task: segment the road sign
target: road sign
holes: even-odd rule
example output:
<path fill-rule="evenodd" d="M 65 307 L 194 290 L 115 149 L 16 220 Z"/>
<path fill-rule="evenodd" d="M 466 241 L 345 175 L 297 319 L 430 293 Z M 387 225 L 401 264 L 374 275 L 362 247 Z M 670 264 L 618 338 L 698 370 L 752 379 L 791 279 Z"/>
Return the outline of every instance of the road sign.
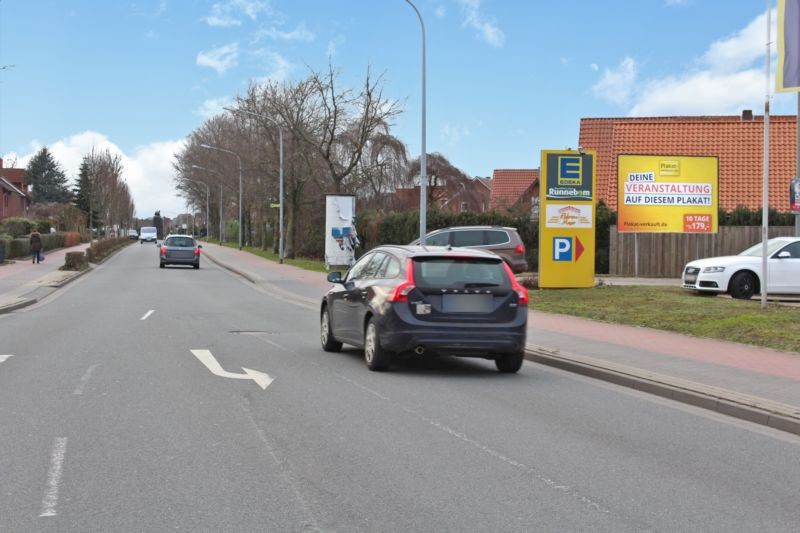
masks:
<path fill-rule="evenodd" d="M 547 288 L 594 287 L 595 245 L 595 210 L 594 206 L 595 182 L 595 152 L 563 151 L 541 151 L 542 167 L 540 189 L 539 232 L 540 236 L 539 259 L 539 287 Z"/>

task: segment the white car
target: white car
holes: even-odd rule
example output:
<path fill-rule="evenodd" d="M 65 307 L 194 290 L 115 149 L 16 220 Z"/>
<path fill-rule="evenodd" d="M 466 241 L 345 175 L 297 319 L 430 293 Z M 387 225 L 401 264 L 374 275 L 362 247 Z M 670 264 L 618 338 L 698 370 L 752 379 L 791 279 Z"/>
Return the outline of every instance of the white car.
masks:
<path fill-rule="evenodd" d="M 734 256 L 713 257 L 689 262 L 684 269 L 682 277 L 682 287 L 703 294 L 711 295 L 729 293 L 733 298 L 750 299 L 755 293 L 760 293 L 762 285 L 762 259 L 763 247 L 761 242 Z M 767 292 L 771 294 L 800 294 L 800 237 L 781 237 L 768 240 L 767 281 Z"/>

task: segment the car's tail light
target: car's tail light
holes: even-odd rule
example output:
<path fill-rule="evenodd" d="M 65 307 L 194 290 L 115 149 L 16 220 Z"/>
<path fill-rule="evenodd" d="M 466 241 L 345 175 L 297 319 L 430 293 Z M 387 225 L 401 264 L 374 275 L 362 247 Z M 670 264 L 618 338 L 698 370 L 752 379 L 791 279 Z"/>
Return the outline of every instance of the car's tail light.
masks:
<path fill-rule="evenodd" d="M 520 245 L 517 245 L 514 251 L 519 254 L 524 254 L 525 252 L 525 248 L 523 244 L 518 244 Z"/>
<path fill-rule="evenodd" d="M 166 256 L 167 250 L 167 248 L 165 247 L 161 247 L 160 252 L 161 252 L 161 256 Z"/>
<path fill-rule="evenodd" d="M 508 265 L 503 261 L 503 266 L 506 272 L 510 279 L 513 291 L 517 293 L 518 297 L 518 304 L 527 306 L 529 301 L 528 292 L 518 281 Z"/>
<path fill-rule="evenodd" d="M 194 250 L 194 254 L 195 256 L 199 256 L 200 254 L 200 250 L 199 248 L 195 248 Z"/>
<path fill-rule="evenodd" d="M 390 295 L 388 299 L 389 302 L 407 302 L 409 293 L 415 288 L 413 270 L 413 260 L 409 259 L 407 264 L 405 281 L 396 286 L 392 293 Z"/>

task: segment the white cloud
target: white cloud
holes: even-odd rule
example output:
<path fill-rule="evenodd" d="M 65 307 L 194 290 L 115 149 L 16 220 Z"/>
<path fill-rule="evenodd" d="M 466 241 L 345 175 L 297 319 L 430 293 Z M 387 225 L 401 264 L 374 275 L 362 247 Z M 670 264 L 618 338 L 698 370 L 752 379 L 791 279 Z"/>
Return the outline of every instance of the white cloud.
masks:
<path fill-rule="evenodd" d="M 639 79 L 635 61 L 628 56 L 614 72 L 606 70 L 601 80 L 591 88 L 595 95 L 613 104 L 629 108 L 628 114 L 632 116 L 662 116 L 692 114 L 737 114 L 743 109 L 755 109 L 763 104 L 766 83 L 762 65 L 764 59 L 766 38 L 766 14 L 760 14 L 744 28 L 729 37 L 712 42 L 706 51 L 694 60 L 693 66 L 683 72 L 658 78 Z M 782 108 L 785 102 L 782 98 L 772 111 Z"/>
<path fill-rule="evenodd" d="M 232 43 L 213 49 L 207 52 L 199 52 L 195 63 L 199 66 L 206 66 L 216 70 L 218 74 L 222 74 L 229 69 L 238 65 L 238 43 Z"/>
<path fill-rule="evenodd" d="M 172 166 L 175 154 L 183 148 L 184 140 L 157 142 L 135 148 L 130 154 L 126 154 L 103 134 L 92 131 L 85 131 L 57 141 L 48 145 L 49 150 L 64 169 L 72 184 L 77 176 L 82 158 L 93 149 L 101 151 L 107 150 L 121 156 L 123 167 L 123 177 L 130 189 L 136 208 L 137 217 L 142 218 L 152 216 L 155 211 L 160 209 L 164 215 L 172 216 L 185 211 L 184 201 L 177 197 L 173 184 L 174 170 Z M 30 152 L 18 157 L 17 167 L 22 169 L 43 145 L 38 141 L 32 141 L 30 145 Z M 2 158 L 12 160 L 18 154 L 7 154 Z"/>
<path fill-rule="evenodd" d="M 617 68 L 612 70 L 606 69 L 601 80 L 596 83 L 592 88 L 593 93 L 602 99 L 617 105 L 625 105 L 629 103 L 632 95 L 636 79 L 636 62 L 631 58 L 626 56 Z"/>
<path fill-rule="evenodd" d="M 194 113 L 201 116 L 205 119 L 207 119 L 224 112 L 224 107 L 228 106 L 232 103 L 232 99 L 229 97 L 222 97 L 218 98 L 206 99 L 199 107 L 194 110 Z"/>
<path fill-rule="evenodd" d="M 305 24 L 301 24 L 291 31 L 283 31 L 273 26 L 268 28 L 263 28 L 256 33 L 255 41 L 257 42 L 264 38 L 269 38 L 274 40 L 291 41 L 298 41 L 311 42 L 315 40 L 316 35 L 306 28 Z"/>
<path fill-rule="evenodd" d="M 335 38 L 329 41 L 326 51 L 326 57 L 330 58 L 336 56 L 338 46 L 339 46 L 345 43 L 345 38 L 340 35 Z"/>
<path fill-rule="evenodd" d="M 597 64 L 593 63 L 590 65 L 591 70 L 596 71 L 600 70 L 599 69 L 599 66 Z"/>
<path fill-rule="evenodd" d="M 265 1 L 251 0 L 229 0 L 222 2 L 218 2 L 212 5 L 210 14 L 204 19 L 208 25 L 213 26 L 227 27 L 234 26 L 241 26 L 242 22 L 242 17 L 245 16 L 252 20 L 256 20 L 259 14 L 263 12 L 266 13 L 271 13 L 269 2 Z"/>
<path fill-rule="evenodd" d="M 294 67 L 291 62 L 280 54 L 274 51 L 266 49 L 262 49 L 254 52 L 255 56 L 262 61 L 264 68 L 268 73 L 255 79 L 256 83 L 265 83 L 269 81 L 282 82 L 288 80 Z"/>
<path fill-rule="evenodd" d="M 442 6 L 438 6 L 435 10 L 434 14 L 435 14 L 436 18 L 441 19 L 445 17 L 446 15 L 446 9 Z"/>
<path fill-rule="evenodd" d="M 475 29 L 480 37 L 489 44 L 494 47 L 499 48 L 503 46 L 505 39 L 504 33 L 497 25 L 493 19 L 486 19 L 480 11 L 481 3 L 482 0 L 457 0 L 461 6 L 464 17 L 463 26 Z"/>
<path fill-rule="evenodd" d="M 565 66 L 566 65 L 567 65 L 569 61 L 568 58 L 564 57 L 560 57 L 560 63 Z"/>
<path fill-rule="evenodd" d="M 440 137 L 449 147 L 453 147 L 460 143 L 462 140 L 470 135 L 470 131 L 468 127 L 459 125 L 453 125 L 446 122 L 442 128 Z"/>

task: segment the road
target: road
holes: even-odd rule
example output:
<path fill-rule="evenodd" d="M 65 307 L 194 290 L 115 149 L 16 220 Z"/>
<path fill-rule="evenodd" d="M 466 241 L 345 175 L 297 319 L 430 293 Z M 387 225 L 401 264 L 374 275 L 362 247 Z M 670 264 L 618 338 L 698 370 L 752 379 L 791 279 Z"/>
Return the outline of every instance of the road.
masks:
<path fill-rule="evenodd" d="M 388 373 L 369 373 L 356 349 L 332 355 L 319 349 L 316 289 L 275 281 L 275 291 L 257 291 L 245 281 L 205 260 L 198 271 L 185 268 L 159 269 L 153 245 L 131 245 L 92 272 L 37 305 L 0 317 L 0 532 L 63 531 L 796 531 L 800 520 L 800 439 L 794 436 L 528 362 L 518 375 L 500 375 L 489 361 L 456 359 L 408 360 Z"/>

